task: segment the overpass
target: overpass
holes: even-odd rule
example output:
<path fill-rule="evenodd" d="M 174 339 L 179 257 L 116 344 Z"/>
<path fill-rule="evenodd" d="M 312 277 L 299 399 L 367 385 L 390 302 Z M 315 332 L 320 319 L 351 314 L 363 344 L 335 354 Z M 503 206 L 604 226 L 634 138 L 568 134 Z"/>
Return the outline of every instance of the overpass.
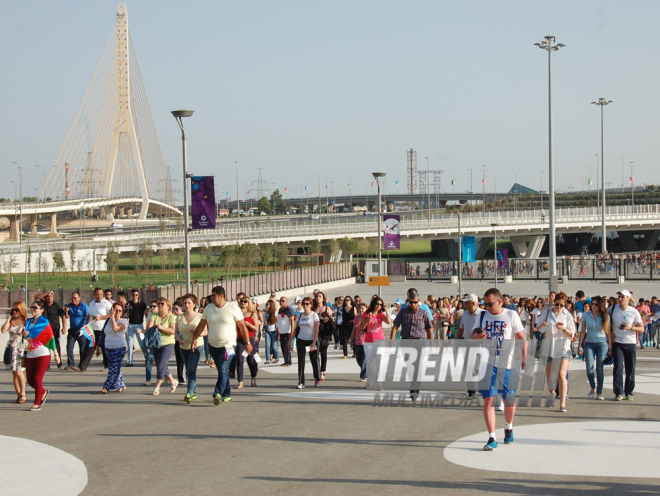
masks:
<path fill-rule="evenodd" d="M 214 230 L 194 231 L 190 232 L 190 244 L 194 249 L 206 244 L 213 247 L 246 243 L 261 244 L 283 243 L 304 246 L 316 240 L 326 245 L 329 240 L 346 238 L 361 239 L 376 237 L 378 232 L 377 217 L 357 222 L 349 222 L 302 224 L 292 221 L 287 225 L 271 226 L 267 225 L 223 224 Z M 510 238 L 517 258 L 537 258 L 549 231 L 547 211 L 535 210 L 495 212 L 461 214 L 461 231 L 463 236 L 474 236 L 480 239 L 476 257 L 481 259 L 494 235 Z M 660 235 L 660 205 L 606 207 L 606 225 L 610 232 L 617 231 L 626 251 L 639 251 L 634 236 L 642 237 L 641 250 L 650 250 L 655 246 Z M 135 252 L 145 241 L 155 248 L 178 249 L 184 246 L 184 231 L 155 232 L 100 238 L 75 239 L 76 248 L 80 250 L 92 250 L 100 257 L 107 252 L 108 244 L 114 242 L 119 252 Z M 400 233 L 403 239 L 430 239 L 435 250 L 457 248 L 458 226 L 458 214 L 434 215 L 431 219 L 417 220 L 402 219 Z M 600 232 L 601 222 L 600 208 L 556 209 L 556 233 L 562 235 L 567 243 L 579 249 L 593 234 Z M 30 245 L 32 250 L 46 253 L 60 251 L 66 254 L 72 242 L 57 238 L 49 240 L 38 240 Z M 4 243 L 2 256 L 18 254 L 25 251 L 16 243 Z"/>
<path fill-rule="evenodd" d="M 80 210 L 87 210 L 90 218 L 95 208 L 100 208 L 102 217 L 109 221 L 113 221 L 117 215 L 121 217 L 132 216 L 134 207 L 140 206 L 140 219 L 146 219 L 148 213 L 155 215 L 162 215 L 173 214 L 178 216 L 182 215 L 181 211 L 168 203 L 154 199 L 145 199 L 141 197 L 127 197 L 123 198 L 83 198 L 72 200 L 63 200 L 59 201 L 23 203 L 22 207 L 17 204 L 0 204 L 0 215 L 8 218 L 10 222 L 10 241 L 19 241 L 19 224 L 18 220 L 21 214 L 31 219 L 32 231 L 36 234 L 37 215 L 50 215 L 50 236 L 57 236 L 57 213 L 70 211 L 75 218 Z"/>

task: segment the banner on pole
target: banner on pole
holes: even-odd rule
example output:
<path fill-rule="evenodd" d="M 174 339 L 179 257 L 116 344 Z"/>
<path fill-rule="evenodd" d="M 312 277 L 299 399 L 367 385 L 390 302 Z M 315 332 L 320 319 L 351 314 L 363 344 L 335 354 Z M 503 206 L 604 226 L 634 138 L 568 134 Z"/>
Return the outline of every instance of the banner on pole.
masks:
<path fill-rule="evenodd" d="M 462 262 L 464 263 L 475 262 L 476 254 L 476 242 L 474 236 L 463 236 L 462 239 Z"/>
<path fill-rule="evenodd" d="M 507 248 L 503 248 L 501 249 L 497 249 L 497 266 L 498 270 L 505 269 L 509 269 L 508 250 Z"/>
<path fill-rule="evenodd" d="M 396 250 L 400 249 L 400 215 L 386 214 L 383 217 L 383 250 Z"/>
<path fill-rule="evenodd" d="M 214 186 L 214 176 L 195 176 L 191 178 L 191 188 L 192 192 L 191 197 L 192 229 L 215 229 L 216 225 L 216 218 Z"/>

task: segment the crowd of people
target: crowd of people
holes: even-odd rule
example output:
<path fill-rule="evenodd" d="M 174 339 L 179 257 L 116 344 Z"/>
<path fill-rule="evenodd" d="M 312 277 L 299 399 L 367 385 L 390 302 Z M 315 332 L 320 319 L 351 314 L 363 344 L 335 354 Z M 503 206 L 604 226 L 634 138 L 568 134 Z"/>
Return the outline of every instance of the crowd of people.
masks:
<path fill-rule="evenodd" d="M 133 367 L 136 342 L 145 359 L 145 386 L 152 386 L 154 364 L 157 370 L 152 395 L 159 395 L 166 380 L 171 394 L 180 386 L 187 386 L 183 399 L 188 405 L 198 399 L 197 370 L 204 352 L 206 365 L 217 369 L 217 380 L 211 397 L 216 405 L 232 402 L 230 381 L 235 378 L 237 390 L 244 388 L 244 368 L 247 361 L 251 387 L 257 387 L 259 364 L 277 365 L 282 354 L 282 367 L 292 366 L 292 350 L 297 353 L 297 389 L 306 388 L 306 360 L 310 362 L 316 388 L 326 379 L 329 346 L 333 344 L 344 359 L 354 358 L 359 366 L 359 381 L 366 382 L 373 343 L 385 339 L 383 325 L 391 325 L 389 339 L 524 339 L 537 339 L 536 358 L 543 340 L 550 340 L 557 351 L 548 358 L 547 387 L 559 400 L 559 412 L 567 412 L 569 362 L 573 358 L 584 358 L 590 387 L 589 398 L 603 400 L 604 366 L 612 361 L 614 400 L 634 400 L 636 347 L 659 347 L 660 307 L 657 297 L 636 299 L 630 291 L 620 290 L 615 297 L 587 296 L 580 290 L 572 298 L 563 293 L 550 292 L 547 297 L 513 298 L 492 288 L 481 297 L 473 294 L 421 299 L 415 288 L 389 306 L 376 294 L 367 302 L 359 296 L 337 296 L 332 303 L 324 293 L 316 289 L 312 297 L 295 297 L 290 305 L 287 297 L 272 294 L 261 311 L 256 299 L 239 292 L 231 302 L 222 286 L 214 287 L 211 294 L 200 299 L 189 293 L 171 302 L 164 297 L 150 302 L 141 301 L 139 290 L 113 292 L 96 287 L 93 300 L 87 305 L 75 291 L 69 303 L 63 307 L 54 301 L 53 291 L 37 294 L 28 309 L 22 300 L 13 303 L 1 332 L 10 334 L 3 360 L 12 374 L 18 404 L 26 403 L 26 382 L 36 392 L 31 410 L 38 411 L 46 403 L 49 392 L 44 386 L 44 376 L 49 369 L 52 355 L 58 368 L 65 366 L 61 360 L 60 338 L 66 335 L 67 359 L 66 369 L 80 373 L 87 371 L 94 356 L 101 357 L 107 377 L 99 393 L 122 392 L 127 390 L 121 367 Z M 505 443 L 513 443 L 512 424 L 516 406 L 506 399 L 516 391 L 508 390 L 506 378 L 503 389 L 481 390 L 490 437 L 485 449 L 496 449 L 494 397 L 500 395 L 507 406 L 498 405 L 506 416 Z M 167 364 L 174 353 L 176 362 L 176 379 Z M 555 379 L 549 375 L 554 361 L 560 361 Z M 507 378 L 512 363 L 507 363 Z M 467 391 L 472 398 L 477 391 Z M 527 356 L 525 345 L 523 368 Z"/>

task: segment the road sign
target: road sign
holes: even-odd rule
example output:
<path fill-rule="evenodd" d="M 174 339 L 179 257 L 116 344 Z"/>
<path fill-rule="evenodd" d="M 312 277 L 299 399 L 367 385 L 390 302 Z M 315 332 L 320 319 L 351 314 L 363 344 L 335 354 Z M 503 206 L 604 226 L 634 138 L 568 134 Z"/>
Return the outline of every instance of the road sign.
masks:
<path fill-rule="evenodd" d="M 390 277 L 388 276 L 370 276 L 369 279 L 369 286 L 390 286 Z"/>

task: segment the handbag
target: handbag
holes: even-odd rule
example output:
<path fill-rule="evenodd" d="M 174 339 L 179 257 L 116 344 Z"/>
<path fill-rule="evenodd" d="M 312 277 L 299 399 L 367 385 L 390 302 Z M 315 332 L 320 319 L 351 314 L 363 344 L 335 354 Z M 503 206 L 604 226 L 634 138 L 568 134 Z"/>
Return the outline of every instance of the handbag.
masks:
<path fill-rule="evenodd" d="M 3 363 L 6 365 L 10 365 L 11 361 L 13 348 L 9 347 L 6 347 L 4 352 L 3 359 Z"/>

